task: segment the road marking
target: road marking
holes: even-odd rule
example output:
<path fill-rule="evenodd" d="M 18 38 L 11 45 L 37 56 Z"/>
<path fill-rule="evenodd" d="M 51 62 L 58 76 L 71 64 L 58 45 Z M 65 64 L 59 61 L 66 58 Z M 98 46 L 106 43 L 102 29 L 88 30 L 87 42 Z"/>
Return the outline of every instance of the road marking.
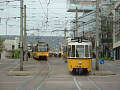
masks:
<path fill-rule="evenodd" d="M 43 72 L 46 66 L 42 67 L 42 68 L 40 71 L 39 73 L 38 71 L 38 74 L 33 75 L 33 77 L 29 79 L 24 82 L 19 86 L 15 89 L 17 90 L 21 90 L 33 80 L 37 78 L 40 73 L 42 69 L 43 71 L 42 72 Z M 38 88 L 37 90 L 39 90 Z"/>
<path fill-rule="evenodd" d="M 100 87 L 99 88 L 95 82 L 93 82 L 88 76 L 88 80 L 95 86 L 97 90 L 102 90 Z"/>
<path fill-rule="evenodd" d="M 76 86 L 77 86 L 78 90 L 82 90 L 79 85 L 76 79 L 76 77 L 74 77 L 74 81 Z"/>
<path fill-rule="evenodd" d="M 40 82 L 39 87 L 37 87 L 37 90 L 41 90 L 40 89 L 44 83 L 48 78 L 49 73 L 52 71 L 52 68 L 48 61 L 47 60 L 48 67 L 48 71 L 49 69 L 47 76 L 44 77 Z"/>
<path fill-rule="evenodd" d="M 38 88 L 37 86 L 37 90 L 41 90 L 40 89 L 46 80 L 47 79 L 43 78 L 39 86 Z"/>

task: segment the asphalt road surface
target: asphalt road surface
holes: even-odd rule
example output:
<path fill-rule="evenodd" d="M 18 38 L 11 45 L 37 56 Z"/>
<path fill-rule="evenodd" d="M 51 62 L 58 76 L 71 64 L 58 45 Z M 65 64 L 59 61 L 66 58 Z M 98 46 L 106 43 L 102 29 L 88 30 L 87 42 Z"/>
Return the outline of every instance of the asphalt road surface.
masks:
<path fill-rule="evenodd" d="M 111 71 L 115 71 L 116 75 L 98 76 L 89 74 L 87 75 L 74 75 L 69 72 L 68 73 L 67 65 L 62 58 L 49 58 L 48 62 L 44 61 L 38 61 L 31 59 L 27 62 L 28 61 L 24 62 L 24 71 L 29 71 L 30 75 L 24 76 L 21 75 L 21 76 L 12 75 L 12 76 L 7 75 L 7 73 L 11 70 L 15 69 L 15 70 L 19 70 L 18 65 L 19 67 L 19 60 L 6 60 L 6 61 L 1 63 L 0 66 L 0 90 L 120 90 L 120 65 L 117 65 L 112 63 L 107 62 L 105 69 L 106 70 L 110 69 Z M 17 69 L 16 68 L 17 66 Z"/>

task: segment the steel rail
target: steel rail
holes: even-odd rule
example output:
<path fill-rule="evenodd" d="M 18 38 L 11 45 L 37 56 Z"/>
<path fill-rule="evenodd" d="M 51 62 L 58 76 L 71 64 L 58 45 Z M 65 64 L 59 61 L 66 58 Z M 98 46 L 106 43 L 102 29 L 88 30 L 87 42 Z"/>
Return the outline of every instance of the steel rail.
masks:
<path fill-rule="evenodd" d="M 27 85 L 35 79 L 41 74 L 43 74 L 41 73 L 45 70 L 43 69 L 46 69 L 46 66 L 43 66 L 39 72 L 31 78 L 24 82 L 19 86 L 15 89 L 17 90 L 21 90 Z M 42 71 L 41 72 L 41 70 L 42 70 Z"/>
<path fill-rule="evenodd" d="M 73 77 L 74 81 L 75 84 L 78 89 L 78 90 L 82 90 L 80 87 L 76 77 Z"/>
<path fill-rule="evenodd" d="M 48 72 L 46 76 L 40 81 L 39 86 L 34 90 L 40 90 L 42 86 L 49 77 L 50 72 L 52 72 L 52 68 L 51 64 L 47 61 L 48 68 Z"/>

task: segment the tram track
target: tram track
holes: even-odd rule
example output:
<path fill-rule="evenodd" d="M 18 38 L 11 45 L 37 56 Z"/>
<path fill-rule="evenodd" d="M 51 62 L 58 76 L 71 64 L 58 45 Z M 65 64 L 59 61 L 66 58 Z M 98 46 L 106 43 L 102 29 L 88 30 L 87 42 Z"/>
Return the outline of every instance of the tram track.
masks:
<path fill-rule="evenodd" d="M 79 85 L 78 81 L 77 81 L 76 77 L 73 77 L 74 81 L 75 84 L 78 89 L 78 90 L 82 90 Z"/>
<path fill-rule="evenodd" d="M 50 72 L 52 72 L 52 64 L 51 66 L 50 62 L 47 61 L 47 64 L 49 68 L 49 71 L 47 75 L 41 80 L 39 86 L 34 90 L 42 90 L 42 86 L 46 83 L 44 82 L 47 82 L 47 80 L 49 77 Z M 74 76 L 73 79 L 74 83 L 77 88 L 77 90 L 82 90 L 77 80 L 77 77 Z"/>
<path fill-rule="evenodd" d="M 43 81 L 43 80 L 40 79 L 42 77 L 45 76 L 46 73 L 45 71 L 46 71 L 48 65 L 46 65 L 44 66 L 39 70 L 39 72 L 31 78 L 24 82 L 17 87 L 16 90 L 28 90 L 28 88 L 30 88 L 30 85 L 34 85 L 33 87 L 31 86 L 32 88 L 34 88 L 34 86 L 37 86 L 35 84 L 38 83 L 38 80 Z M 33 89 L 29 89 L 29 90 L 33 90 Z"/>
<path fill-rule="evenodd" d="M 52 71 L 52 67 L 50 63 L 49 62 L 48 60 L 47 62 L 48 68 L 48 72 L 44 78 L 40 81 L 39 86 L 34 90 L 40 90 L 42 86 L 49 77 L 49 73 Z"/>
<path fill-rule="evenodd" d="M 97 90 L 103 90 L 91 79 L 89 78 L 91 77 L 86 77 L 88 78 L 88 82 L 89 81 L 94 85 L 92 86 L 96 87 Z"/>
<path fill-rule="evenodd" d="M 20 88 L 19 88 L 15 90 L 44 90 L 42 89 L 47 90 L 49 89 L 44 86 L 48 85 L 48 81 L 50 83 L 51 81 L 54 88 L 49 90 L 52 90 L 57 87 L 57 86 L 54 86 L 53 83 L 54 82 L 56 82 L 56 80 L 60 80 L 61 81 L 57 81 L 57 85 L 58 85 L 58 87 L 62 85 L 62 84 L 66 82 L 65 80 L 68 80 L 66 84 L 69 86 L 68 84 L 70 84 L 71 87 L 71 84 L 74 88 L 74 90 L 102 90 L 89 76 L 76 76 L 74 75 L 68 79 L 68 75 L 66 78 L 66 76 L 61 78 L 61 80 L 59 77 L 55 77 L 56 75 L 54 77 L 53 74 L 49 74 L 52 73 L 56 74 L 53 72 L 52 71 L 56 68 L 52 66 L 54 66 L 54 64 L 53 64 L 49 61 L 47 61 L 45 65 L 46 66 L 43 66 L 38 74 L 26 82 L 23 83 Z M 32 86 L 30 83 L 32 82 L 34 84 L 33 87 Z M 30 88 L 29 85 L 30 87 L 31 85 L 32 89 L 28 89 Z M 60 87 L 61 89 L 62 90 L 63 87 Z M 53 76 L 52 77 L 50 76 L 51 75 Z M 72 87 L 70 90 L 72 89 L 73 90 Z M 92 87 L 93 89 L 90 88 Z M 64 77 L 64 81 L 63 79 Z M 69 81 L 71 82 L 68 82 Z"/>
<path fill-rule="evenodd" d="M 79 80 L 80 78 L 80 75 L 78 79 L 78 76 L 74 76 L 73 78 L 74 82 L 75 86 L 76 84 L 77 90 L 103 90 L 102 89 L 88 76 L 84 77 L 85 80 L 87 80 L 86 83 L 87 84 L 81 82 L 84 82 L 84 80 Z M 87 85 L 91 86 L 90 85 L 92 86 L 87 88 Z M 81 85 L 86 84 L 85 85 L 86 85 L 86 87 Z M 83 77 L 82 75 L 81 79 Z M 91 88 L 92 88 L 93 89 L 91 89 Z"/>

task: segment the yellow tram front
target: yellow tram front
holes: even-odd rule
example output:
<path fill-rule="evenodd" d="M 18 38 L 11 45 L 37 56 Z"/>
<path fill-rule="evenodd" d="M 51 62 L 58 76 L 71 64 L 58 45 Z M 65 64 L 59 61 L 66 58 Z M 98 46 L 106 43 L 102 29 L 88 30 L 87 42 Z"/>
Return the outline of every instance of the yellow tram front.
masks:
<path fill-rule="evenodd" d="M 49 45 L 47 43 L 43 42 L 39 42 L 35 47 L 35 53 L 34 58 L 40 60 L 48 60 L 49 56 Z"/>
<path fill-rule="evenodd" d="M 84 72 L 84 71 L 87 72 L 91 72 L 92 70 L 92 59 L 90 55 L 92 54 L 90 54 L 91 52 L 91 42 L 71 42 L 69 43 L 68 44 L 68 59 L 67 57 L 68 65 L 68 69 L 69 71 L 75 73 L 79 73 L 77 74 Z"/>

